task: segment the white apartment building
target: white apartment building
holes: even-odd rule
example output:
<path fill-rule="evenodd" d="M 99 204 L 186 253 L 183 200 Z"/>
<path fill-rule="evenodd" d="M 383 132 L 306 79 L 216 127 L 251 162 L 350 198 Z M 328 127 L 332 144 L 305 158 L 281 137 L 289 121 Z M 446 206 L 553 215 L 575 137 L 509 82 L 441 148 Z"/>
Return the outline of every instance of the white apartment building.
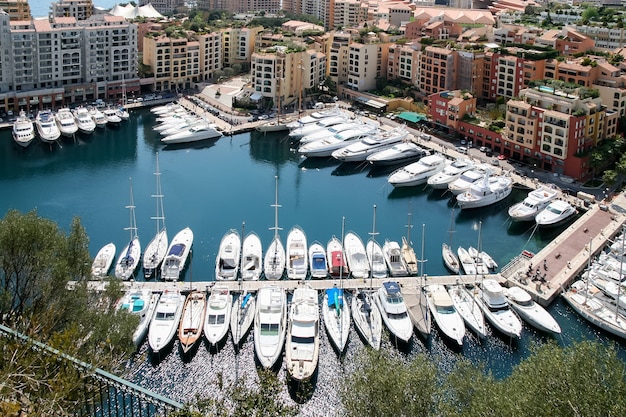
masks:
<path fill-rule="evenodd" d="M 263 31 L 263 27 L 259 27 L 252 28 L 228 28 L 222 30 L 222 48 L 223 54 L 222 61 L 224 67 L 230 67 L 235 64 L 240 64 L 245 69 L 249 68 L 250 59 L 254 50 L 257 34 Z"/>
<path fill-rule="evenodd" d="M 626 44 L 626 28 L 598 26 L 577 25 L 573 25 L 576 31 L 586 36 L 595 41 L 595 48 L 614 50 L 613 49 L 623 48 Z"/>
<path fill-rule="evenodd" d="M 330 43 L 328 50 L 328 74 L 336 85 L 342 85 L 346 83 L 348 79 L 348 62 L 349 48 L 351 41 L 351 36 L 349 33 L 339 32 L 335 32 L 327 39 Z"/>
<path fill-rule="evenodd" d="M 387 62 L 387 57 L 388 47 L 380 43 L 370 43 L 366 44 L 356 43 L 351 43 L 349 47 L 348 58 L 348 78 L 346 84 L 347 88 L 357 91 L 368 91 L 376 88 L 376 79 L 385 75 L 387 69 L 383 70 L 383 62 Z"/>
<path fill-rule="evenodd" d="M 78 20 L 84 20 L 90 17 L 94 12 L 94 8 L 92 0 L 60 0 L 51 4 L 52 14 L 53 17 L 74 17 Z"/>
<path fill-rule="evenodd" d="M 73 17 L 54 18 L 50 20 L 8 21 L 8 14 L 0 14 L 1 42 L 0 64 L 2 71 L 0 78 L 0 108 L 8 109 L 54 107 L 77 101 L 92 100 L 96 98 L 121 98 L 125 91 L 139 90 L 137 75 L 137 27 L 120 17 L 101 14 L 79 22 Z"/>
<path fill-rule="evenodd" d="M 368 20 L 368 3 L 360 0 L 335 0 L 331 6 L 332 8 L 331 20 L 328 27 L 335 28 L 343 27 L 341 28 L 357 27 L 359 26 Z"/>

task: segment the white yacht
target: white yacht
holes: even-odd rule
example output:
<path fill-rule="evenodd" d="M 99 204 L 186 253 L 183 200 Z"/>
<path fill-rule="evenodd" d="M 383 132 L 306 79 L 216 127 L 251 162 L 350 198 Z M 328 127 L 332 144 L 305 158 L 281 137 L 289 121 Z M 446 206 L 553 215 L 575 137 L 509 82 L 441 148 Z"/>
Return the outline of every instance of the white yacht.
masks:
<path fill-rule="evenodd" d="M 465 172 L 457 179 L 448 184 L 448 190 L 452 192 L 452 194 L 457 195 L 461 194 L 469 190 L 470 186 L 475 183 L 481 180 L 486 174 L 490 167 L 481 163 L 474 168 Z"/>
<path fill-rule="evenodd" d="M 288 124 L 287 127 L 290 129 L 295 129 L 304 125 L 315 123 L 325 118 L 345 114 L 336 106 L 331 108 L 315 112 L 307 116 L 302 117 L 296 121 Z"/>
<path fill-rule="evenodd" d="M 292 379 L 299 381 L 309 380 L 313 375 L 317 367 L 320 341 L 319 328 L 319 314 L 318 295 L 317 291 L 309 287 L 300 287 L 295 289 L 291 303 L 285 346 L 285 362 L 287 371 Z"/>
<path fill-rule="evenodd" d="M 149 327 L 148 336 L 149 346 L 154 354 L 158 354 L 171 343 L 177 332 L 180 319 L 182 315 L 185 298 L 178 290 L 165 290 L 161 296 L 156 306 L 155 313 Z"/>
<path fill-rule="evenodd" d="M 536 215 L 535 220 L 538 226 L 547 227 L 555 227 L 563 224 L 576 214 L 576 209 L 569 203 L 563 200 L 554 200 L 547 205 L 543 210 Z"/>
<path fill-rule="evenodd" d="M 369 277 L 370 267 L 367 256 L 366 249 L 360 237 L 355 233 L 350 231 L 345 234 L 344 241 L 344 248 L 347 264 L 353 278 L 365 278 Z"/>
<path fill-rule="evenodd" d="M 503 289 L 499 283 L 493 279 L 486 279 L 481 283 L 481 287 L 478 291 L 478 295 L 477 300 L 487 320 L 499 331 L 503 334 L 509 337 L 519 339 L 521 335 L 522 325 L 519 318 L 513 312 L 510 308 L 505 296 Z"/>
<path fill-rule="evenodd" d="M 184 268 L 193 243 L 193 231 L 188 227 L 178 232 L 171 241 L 164 259 L 161 266 L 161 278 L 166 281 L 177 281 Z"/>
<path fill-rule="evenodd" d="M 157 126 L 163 128 L 159 130 L 160 135 L 165 137 L 187 130 L 193 126 L 203 124 L 207 122 L 205 120 L 195 116 L 191 116 L 179 121 L 174 123 L 161 125 L 163 126 Z"/>
<path fill-rule="evenodd" d="M 442 257 L 445 265 L 449 270 L 455 274 L 459 274 L 461 265 L 458 257 L 447 243 L 442 243 Z"/>
<path fill-rule="evenodd" d="M 111 267 L 114 260 L 115 259 L 116 247 L 114 243 L 110 242 L 102 247 L 98 252 L 93 261 L 92 266 L 92 277 L 95 279 L 101 279 L 107 276 L 108 272 Z"/>
<path fill-rule="evenodd" d="M 514 286 L 504 290 L 504 293 L 507 298 L 512 309 L 525 321 L 532 326 L 540 330 L 548 333 L 557 334 L 561 334 L 561 328 L 552 315 L 548 311 L 533 300 L 528 292 L 518 286 Z"/>
<path fill-rule="evenodd" d="M 262 367 L 268 369 L 273 367 L 281 355 L 285 339 L 287 323 L 287 301 L 286 294 L 284 289 L 274 285 L 261 287 L 257 296 L 257 308 L 254 323 L 254 346 L 256 355 Z"/>
<path fill-rule="evenodd" d="M 441 331 L 446 337 L 462 346 L 465 333 L 465 327 L 464 322 L 461 316 L 456 310 L 452 299 L 443 285 L 435 284 L 425 286 L 429 308 L 436 323 Z"/>
<path fill-rule="evenodd" d="M 130 115 L 127 109 L 123 106 L 118 106 L 115 110 L 118 117 L 123 121 L 125 121 L 129 119 L 130 117 Z"/>
<path fill-rule="evenodd" d="M 323 131 L 333 126 L 338 124 L 345 123 L 348 119 L 343 115 L 337 115 L 339 116 L 334 116 L 323 119 L 315 123 L 308 124 L 297 128 L 290 131 L 289 137 L 296 140 L 308 135 L 315 133 L 319 131 Z"/>
<path fill-rule="evenodd" d="M 69 108 L 62 108 L 57 111 L 55 116 L 56 120 L 59 130 L 63 136 L 68 137 L 74 137 L 78 130 L 78 127 L 71 111 Z"/>
<path fill-rule="evenodd" d="M 410 341 L 413 331 L 413 325 L 407 313 L 407 309 L 402 296 L 399 285 L 393 281 L 383 282 L 383 284 L 377 292 L 376 300 L 383 320 L 385 324 L 393 335 L 399 340 L 406 342 Z"/>
<path fill-rule="evenodd" d="M 447 163 L 447 159 L 443 156 L 439 154 L 424 156 L 418 161 L 396 170 L 388 176 L 388 182 L 395 187 L 401 187 L 414 186 L 426 183 L 428 178 L 441 172 L 445 167 Z"/>
<path fill-rule="evenodd" d="M 479 339 L 485 339 L 487 332 L 484 315 L 479 305 L 476 300 L 477 294 L 474 290 L 466 288 L 461 284 L 451 286 L 448 290 L 448 292 L 453 302 L 456 310 L 463 319 L 467 327 L 473 331 L 477 335 Z"/>
<path fill-rule="evenodd" d="M 493 204 L 503 200 L 511 194 L 512 188 L 512 179 L 507 176 L 494 176 L 486 175 L 482 180 L 472 185 L 469 190 L 462 194 L 457 195 L 456 199 L 458 204 L 461 209 L 470 209 L 482 207 Z"/>
<path fill-rule="evenodd" d="M 230 323 L 230 319 L 232 304 L 232 295 L 227 287 L 218 284 L 213 286 L 209 295 L 206 309 L 206 313 L 204 325 L 204 335 L 207 341 L 210 345 L 215 346 L 224 339 L 227 334 Z"/>
<path fill-rule="evenodd" d="M 39 136 L 43 142 L 48 143 L 54 143 L 60 138 L 61 134 L 59 129 L 54 119 L 54 116 L 50 110 L 43 110 L 38 112 L 35 123 Z"/>
<path fill-rule="evenodd" d="M 96 107 L 92 107 L 89 109 L 89 113 L 93 120 L 96 125 L 97 128 L 102 128 L 106 127 L 107 123 L 107 120 L 103 113 Z"/>
<path fill-rule="evenodd" d="M 332 153 L 333 158 L 337 159 L 343 162 L 358 162 L 365 161 L 368 156 L 376 152 L 390 147 L 406 139 L 409 133 L 403 125 L 390 131 L 380 131 L 376 134 L 371 135 L 366 137 L 360 141 L 346 146 L 336 150 Z"/>
<path fill-rule="evenodd" d="M 23 147 L 27 147 L 32 141 L 35 137 L 34 126 L 33 122 L 28 118 L 25 112 L 21 110 L 16 120 L 13 124 L 12 131 L 12 135 L 14 140 L 19 146 Z"/>
<path fill-rule="evenodd" d="M 379 243 L 372 239 L 369 239 L 366 245 L 366 252 L 371 272 L 373 278 L 387 278 L 389 274 L 383 251 L 383 250 Z"/>
<path fill-rule="evenodd" d="M 428 178 L 427 183 L 430 186 L 435 189 L 447 189 L 449 184 L 459 178 L 460 178 L 463 173 L 471 169 L 475 166 L 471 160 L 464 158 L 458 158 L 450 164 L 445 167 L 441 172 Z"/>
<path fill-rule="evenodd" d="M 139 323 L 133 334 L 132 338 L 134 345 L 138 348 L 142 343 L 147 335 L 150 323 L 153 318 L 160 295 L 148 289 L 131 289 L 123 296 L 117 304 L 117 309 L 122 310 L 139 317 Z"/>
<path fill-rule="evenodd" d="M 263 257 L 261 240 L 257 234 L 253 232 L 249 232 L 243 240 L 241 258 L 240 275 L 243 280 L 257 280 L 260 278 L 262 271 L 262 265 Z"/>
<path fill-rule="evenodd" d="M 152 218 L 155 222 L 156 227 L 155 234 L 151 241 L 147 244 L 143 257 L 143 264 L 144 278 L 148 279 L 157 275 L 156 273 L 164 258 L 166 256 L 169 245 L 167 230 L 165 226 L 165 219 L 163 205 L 163 194 L 161 189 L 161 185 L 158 152 L 156 155 L 156 171 L 154 174 L 156 178 L 156 192 L 153 196 L 156 200 L 156 215 Z"/>
<path fill-rule="evenodd" d="M 343 353 L 347 343 L 350 327 L 350 312 L 349 307 L 345 298 L 344 290 L 341 288 L 334 287 L 325 290 L 322 307 L 322 314 L 327 332 L 330 340 L 332 344 L 340 354 Z"/>
<path fill-rule="evenodd" d="M 110 108 L 103 109 L 102 113 L 103 113 L 108 125 L 116 126 L 120 124 L 122 119 L 117 115 L 116 109 L 112 108 L 108 107 Z"/>
<path fill-rule="evenodd" d="M 310 270 L 311 278 L 315 279 L 326 278 L 328 275 L 328 265 L 326 252 L 324 247 L 319 242 L 315 241 L 310 246 L 308 255 L 309 255 Z"/>
<path fill-rule="evenodd" d="M 385 166 L 398 165 L 410 162 L 426 156 L 429 152 L 415 143 L 407 141 L 396 144 L 389 148 L 379 151 L 367 156 L 366 160 L 371 164 L 377 166 Z"/>
<path fill-rule="evenodd" d="M 374 299 L 374 295 L 363 290 L 359 290 L 352 300 L 351 309 L 353 321 L 357 330 L 363 338 L 374 350 L 380 350 L 382 331 L 382 318 L 377 305 Z"/>
<path fill-rule="evenodd" d="M 333 136 L 338 133 L 354 128 L 358 128 L 364 124 L 363 122 L 356 120 L 351 120 L 333 126 L 302 137 L 299 141 L 299 145 L 301 146 L 307 143 Z"/>
<path fill-rule="evenodd" d="M 508 213 L 512 220 L 521 222 L 524 221 L 530 221 L 534 220 L 536 215 L 541 211 L 553 200 L 557 197 L 558 193 L 555 189 L 543 186 L 529 192 L 526 198 L 522 201 L 513 205 L 508 209 Z"/>
<path fill-rule="evenodd" d="M 458 247 L 457 252 L 459 261 L 464 273 L 468 275 L 475 275 L 478 273 L 477 270 L 475 260 L 471 257 L 466 249 L 462 247 Z"/>
<path fill-rule="evenodd" d="M 308 157 L 330 157 L 335 150 L 361 140 L 366 137 L 374 133 L 377 127 L 364 124 L 362 126 L 355 128 L 346 130 L 329 137 L 304 144 L 298 148 L 298 152 L 303 156 Z"/>
<path fill-rule="evenodd" d="M 86 134 L 90 134 L 94 132 L 96 128 L 96 124 L 95 122 L 89 113 L 88 109 L 84 107 L 78 107 L 74 112 L 75 121 L 80 132 Z"/>
<path fill-rule="evenodd" d="M 306 236 L 302 228 L 296 225 L 292 227 L 292 228 L 288 234 L 286 244 L 286 262 L 287 276 L 289 279 L 300 280 L 306 279 L 308 271 L 308 248 Z"/>
<path fill-rule="evenodd" d="M 237 230 L 231 229 L 222 237 L 216 258 L 215 269 L 215 278 L 217 281 L 228 280 L 236 280 L 238 274 L 240 262 L 241 240 L 240 236 Z"/>
<path fill-rule="evenodd" d="M 327 244 L 326 249 L 326 253 L 328 265 L 328 272 L 333 277 L 347 277 L 349 273 L 349 269 L 346 260 L 345 254 L 342 243 L 337 237 L 333 235 Z"/>
<path fill-rule="evenodd" d="M 408 274 L 407 268 L 402 260 L 402 255 L 400 246 L 398 242 L 386 239 L 383 245 L 383 254 L 385 258 L 391 276 L 407 276 Z"/>
<path fill-rule="evenodd" d="M 131 181 L 130 192 L 130 204 L 125 207 L 129 209 L 130 217 L 130 223 L 129 227 L 124 229 L 129 231 L 130 235 L 129 241 L 121 252 L 115 266 L 115 276 L 120 279 L 125 280 L 134 279 L 134 275 L 139 263 L 141 256 L 141 246 L 137 231 L 137 225 L 136 221 L 134 200 L 132 187 L 132 183 Z"/>
<path fill-rule="evenodd" d="M 223 134 L 214 128 L 211 124 L 205 123 L 198 123 L 180 132 L 164 137 L 161 141 L 166 144 L 173 144 L 194 142 L 204 140 L 220 138 Z"/>

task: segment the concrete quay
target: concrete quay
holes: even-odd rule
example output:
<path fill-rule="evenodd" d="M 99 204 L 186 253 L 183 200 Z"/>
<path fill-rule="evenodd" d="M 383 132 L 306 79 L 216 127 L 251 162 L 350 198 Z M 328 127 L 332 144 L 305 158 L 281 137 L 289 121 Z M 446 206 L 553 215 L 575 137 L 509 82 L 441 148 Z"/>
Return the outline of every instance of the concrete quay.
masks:
<path fill-rule="evenodd" d="M 287 279 L 272 281 L 268 280 L 244 281 L 240 280 L 234 281 L 207 281 L 187 282 L 179 281 L 175 282 L 153 281 L 127 281 L 122 284 L 127 289 L 148 289 L 154 292 L 163 292 L 167 290 L 177 290 L 183 292 L 188 292 L 193 290 L 208 291 L 215 285 L 227 287 L 231 292 L 252 291 L 257 291 L 261 288 L 271 285 L 275 285 L 290 291 L 305 285 L 317 290 L 323 290 L 335 287 L 351 290 L 374 288 L 380 288 L 383 282 L 392 281 L 398 282 L 401 287 L 413 288 L 423 285 L 435 284 L 450 285 L 457 283 L 471 285 L 475 284 L 480 277 L 464 275 L 452 275 L 448 276 L 428 276 L 422 277 L 414 276 L 404 277 L 372 278 L 359 279 L 353 278 L 340 279 L 292 280 Z M 102 291 L 105 287 L 107 281 L 89 281 L 90 290 Z M 503 284 L 504 280 L 500 274 L 485 275 L 485 278 L 494 278 Z"/>

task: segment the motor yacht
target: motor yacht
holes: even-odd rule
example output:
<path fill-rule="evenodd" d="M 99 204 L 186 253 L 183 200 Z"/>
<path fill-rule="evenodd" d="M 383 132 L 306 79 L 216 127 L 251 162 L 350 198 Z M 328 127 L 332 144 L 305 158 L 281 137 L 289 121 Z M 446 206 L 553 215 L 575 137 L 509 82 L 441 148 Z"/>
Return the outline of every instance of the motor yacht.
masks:
<path fill-rule="evenodd" d="M 122 119 L 117 115 L 116 109 L 112 108 L 108 107 L 110 108 L 103 109 L 102 113 L 103 113 L 107 121 L 107 124 L 111 126 L 116 126 L 120 124 Z"/>
<path fill-rule="evenodd" d="M 351 120 L 344 123 L 341 123 L 320 131 L 307 135 L 303 137 L 299 140 L 299 145 L 301 146 L 307 143 L 326 138 L 349 129 L 357 128 L 363 125 L 364 123 L 358 120 Z"/>
<path fill-rule="evenodd" d="M 482 207 L 493 204 L 503 200 L 511 194 L 512 188 L 512 179 L 507 176 L 496 176 L 486 175 L 482 180 L 471 185 L 469 190 L 462 194 L 457 195 L 456 199 L 458 204 L 461 209 L 470 209 Z"/>
<path fill-rule="evenodd" d="M 260 278 L 262 271 L 262 264 L 263 260 L 262 245 L 260 238 L 255 232 L 249 232 L 243 240 L 241 258 L 240 275 L 243 280 L 257 280 Z"/>
<path fill-rule="evenodd" d="M 561 328 L 552 315 L 548 311 L 533 300 L 528 292 L 517 286 L 504 289 L 504 293 L 512 309 L 526 322 L 537 329 L 548 333 L 557 334 L 561 334 Z"/>
<path fill-rule="evenodd" d="M 292 227 L 288 234 L 286 244 L 286 262 L 287 276 L 289 279 L 300 280 L 306 279 L 308 271 L 308 246 L 305 232 L 297 225 Z"/>
<path fill-rule="evenodd" d="M 512 220 L 517 222 L 530 221 L 534 220 L 536 215 L 541 211 L 553 200 L 557 197 L 558 193 L 555 189 L 543 186 L 529 192 L 526 198 L 522 201 L 513 205 L 508 209 L 508 213 Z"/>
<path fill-rule="evenodd" d="M 444 167 L 444 169 L 439 173 L 428 178 L 427 183 L 430 186 L 435 189 L 447 189 L 449 184 L 459 178 L 465 172 L 473 168 L 475 165 L 471 160 L 464 158 L 458 158 L 450 164 Z"/>
<path fill-rule="evenodd" d="M 360 237 L 354 232 L 350 231 L 345 234 L 344 241 L 344 249 L 348 267 L 353 278 L 365 278 L 369 277 L 370 267 L 365 247 Z"/>
<path fill-rule="evenodd" d="M 318 295 L 317 291 L 309 287 L 300 287 L 295 289 L 291 303 L 285 346 L 285 364 L 290 377 L 297 381 L 305 381 L 311 379 L 317 367 L 319 355 L 320 338 L 319 331 L 319 314 Z"/>
<path fill-rule="evenodd" d="M 80 132 L 86 134 L 90 134 L 94 132 L 96 128 L 96 124 L 93 119 L 89 113 L 88 109 L 83 107 L 78 107 L 74 112 L 74 118 L 77 126 Z"/>
<path fill-rule="evenodd" d="M 538 226 L 543 227 L 555 227 L 563 224 L 576 214 L 576 209 L 569 203 L 563 200 L 554 200 L 547 205 L 543 210 L 536 215 L 535 220 Z"/>
<path fill-rule="evenodd" d="M 486 165 L 481 164 L 476 166 L 476 167 L 463 173 L 460 177 L 448 184 L 448 189 L 452 194 L 457 195 L 461 194 L 469 190 L 470 186 L 475 183 L 481 180 L 485 176 L 487 172 L 490 168 Z"/>
<path fill-rule="evenodd" d="M 373 278 L 387 278 L 389 274 L 382 247 L 379 243 L 372 239 L 369 239 L 366 245 L 366 252 L 368 260 L 370 266 L 371 274 Z"/>
<path fill-rule="evenodd" d="M 118 117 L 123 121 L 125 121 L 129 119 L 130 117 L 130 115 L 127 109 L 123 106 L 119 106 L 115 109 Z"/>
<path fill-rule="evenodd" d="M 241 239 L 238 231 L 234 229 L 231 229 L 222 237 L 216 258 L 215 269 L 215 278 L 217 281 L 228 280 L 237 280 L 240 263 Z"/>
<path fill-rule="evenodd" d="M 335 150 L 348 145 L 352 143 L 357 142 L 372 134 L 376 131 L 376 127 L 365 124 L 359 127 L 343 131 L 332 136 L 305 144 L 299 147 L 298 151 L 302 156 L 309 157 L 330 157 Z"/>
<path fill-rule="evenodd" d="M 441 331 L 446 337 L 455 342 L 462 347 L 465 334 L 465 325 L 461 316 L 456 310 L 452 299 L 443 285 L 435 284 L 425 286 L 429 308 L 436 323 Z"/>
<path fill-rule="evenodd" d="M 50 110 L 42 110 L 38 112 L 35 123 L 39 136 L 43 142 L 48 143 L 54 143 L 61 137 L 61 133 L 54 119 L 54 116 Z"/>
<path fill-rule="evenodd" d="M 161 141 L 166 144 L 173 144 L 194 142 L 204 140 L 220 138 L 223 134 L 214 128 L 211 124 L 205 123 L 198 123 L 180 132 L 164 137 Z"/>
<path fill-rule="evenodd" d="M 149 346 L 153 354 L 158 354 L 168 346 L 173 340 L 177 332 L 185 301 L 185 296 L 181 294 L 178 290 L 165 290 L 158 301 L 153 318 L 150 323 L 148 334 L 148 338 Z"/>
<path fill-rule="evenodd" d="M 406 267 L 402 259 L 402 254 L 400 246 L 397 241 L 393 241 L 386 239 L 382 247 L 383 253 L 389 272 L 390 276 L 407 276 L 408 272 Z"/>
<path fill-rule="evenodd" d="M 399 340 L 406 342 L 410 341 L 413 331 L 413 326 L 411 320 L 408 315 L 407 310 L 399 285 L 394 281 L 385 282 L 378 290 L 376 299 L 383 321 L 393 335 Z"/>
<path fill-rule="evenodd" d="M 138 348 L 143 342 L 148 332 L 150 323 L 153 318 L 160 295 L 148 289 L 131 289 L 120 299 L 116 306 L 116 310 L 125 311 L 139 317 L 139 323 L 133 333 L 132 338 L 135 347 Z"/>
<path fill-rule="evenodd" d="M 285 290 L 275 285 L 260 287 L 257 297 L 257 308 L 254 323 L 254 346 L 256 355 L 262 367 L 268 369 L 273 368 L 281 355 L 285 339 L 287 324 L 287 300 Z"/>
<path fill-rule="evenodd" d="M 414 186 L 426 183 L 428 178 L 441 172 L 445 167 L 447 163 L 447 159 L 443 156 L 439 154 L 434 154 L 423 157 L 418 161 L 398 169 L 390 174 L 388 178 L 388 182 L 395 187 L 403 187 Z"/>
<path fill-rule="evenodd" d="M 193 243 L 193 231 L 188 227 L 178 232 L 171 241 L 161 266 L 161 278 L 166 281 L 177 281 L 183 271 Z"/>
<path fill-rule="evenodd" d="M 35 131 L 33 122 L 27 117 L 26 113 L 22 110 L 16 120 L 13 124 L 12 131 L 12 135 L 14 140 L 19 146 L 23 147 L 27 147 L 32 142 L 35 137 Z"/>
<path fill-rule="evenodd" d="M 416 160 L 429 154 L 429 152 L 415 143 L 413 142 L 402 142 L 397 144 L 396 144 L 389 148 L 381 150 L 370 155 L 365 159 L 371 164 L 377 166 L 385 166 L 398 165 Z"/>
<path fill-rule="evenodd" d="M 232 303 L 232 296 L 228 288 L 222 284 L 215 284 L 211 290 L 207 303 L 205 320 L 204 325 L 204 335 L 207 341 L 211 346 L 215 346 L 224 339 L 227 334 L 230 323 L 230 319 Z"/>
<path fill-rule="evenodd" d="M 92 107 L 89 109 L 89 113 L 93 120 L 96 125 L 97 128 L 102 128 L 106 127 L 107 123 L 107 120 L 103 113 L 97 108 L 96 107 Z"/>
<path fill-rule="evenodd" d="M 492 325 L 495 328 L 503 334 L 509 337 L 519 339 L 521 335 L 522 325 L 516 314 L 511 310 L 504 294 L 503 288 L 495 279 L 485 279 L 478 290 L 477 300 L 486 318 Z"/>
<path fill-rule="evenodd" d="M 331 108 L 311 113 L 310 115 L 302 117 L 286 126 L 290 129 L 295 129 L 308 124 L 315 123 L 325 118 L 339 115 L 344 113 L 336 106 Z"/>
<path fill-rule="evenodd" d="M 390 131 L 380 131 L 376 134 L 371 135 L 366 137 L 360 141 L 346 146 L 336 150 L 332 153 L 333 158 L 337 159 L 343 162 L 358 162 L 365 161 L 368 156 L 376 152 L 390 147 L 397 143 L 401 142 L 407 138 L 408 132 L 403 124 L 402 126 Z"/>
<path fill-rule="evenodd" d="M 344 115 L 338 115 L 336 116 L 328 117 L 321 120 L 315 123 L 308 124 L 297 128 L 290 131 L 289 136 L 292 140 L 297 140 L 305 136 L 310 135 L 319 131 L 322 131 L 339 124 L 344 123 L 348 120 Z"/>
<path fill-rule="evenodd" d="M 61 108 L 56 113 L 55 117 L 59 130 L 63 136 L 68 137 L 74 137 L 78 130 L 78 127 L 74 118 L 74 117 L 69 108 Z"/>
<path fill-rule="evenodd" d="M 342 243 L 336 236 L 332 236 L 326 247 L 326 251 L 329 273 L 333 277 L 347 277 L 349 273 L 349 269 L 346 262 L 346 258 Z"/>

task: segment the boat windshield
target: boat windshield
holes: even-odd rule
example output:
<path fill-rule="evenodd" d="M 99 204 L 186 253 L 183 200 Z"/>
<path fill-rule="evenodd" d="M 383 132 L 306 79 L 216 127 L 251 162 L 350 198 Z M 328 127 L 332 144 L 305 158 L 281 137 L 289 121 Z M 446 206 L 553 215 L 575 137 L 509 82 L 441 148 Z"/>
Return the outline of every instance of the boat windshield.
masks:
<path fill-rule="evenodd" d="M 162 320 L 173 321 L 175 318 L 175 313 L 173 312 L 157 312 L 155 319 L 158 320 Z"/>
<path fill-rule="evenodd" d="M 279 325 L 276 323 L 261 323 L 260 335 L 263 336 L 277 336 L 279 333 Z"/>
<path fill-rule="evenodd" d="M 389 319 L 394 320 L 400 320 L 405 318 L 406 316 L 407 318 L 407 314 L 406 312 L 396 313 L 389 313 L 388 311 L 387 315 Z"/>
<path fill-rule="evenodd" d="M 440 314 L 451 314 L 455 313 L 455 310 L 453 306 L 437 306 L 437 312 Z"/>
<path fill-rule="evenodd" d="M 550 212 L 558 215 L 562 214 L 564 210 L 559 208 L 557 208 L 553 206 L 549 206 L 545 209 Z"/>
<path fill-rule="evenodd" d="M 210 325 L 220 325 L 225 323 L 225 316 L 224 314 L 220 314 L 214 315 L 216 314 L 210 314 L 207 319 L 207 323 Z"/>
<path fill-rule="evenodd" d="M 314 337 L 304 337 L 292 336 L 291 339 L 292 343 L 303 344 L 314 344 Z"/>

